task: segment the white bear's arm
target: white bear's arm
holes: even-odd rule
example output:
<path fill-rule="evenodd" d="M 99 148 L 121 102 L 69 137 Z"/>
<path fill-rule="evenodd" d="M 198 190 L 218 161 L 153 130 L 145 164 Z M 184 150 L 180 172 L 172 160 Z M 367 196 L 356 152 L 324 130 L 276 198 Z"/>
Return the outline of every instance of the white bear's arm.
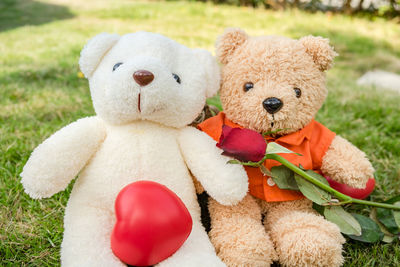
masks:
<path fill-rule="evenodd" d="M 85 165 L 97 149 L 104 139 L 106 134 L 105 128 L 101 120 L 96 117 L 88 117 L 79 120 L 68 125 L 58 131 L 48 138 L 33 151 L 21 174 L 23 186 L 27 194 L 36 199 L 48 197 L 66 188 L 69 183 L 79 172 Z"/>
<path fill-rule="evenodd" d="M 231 164 L 226 164 L 231 158 L 221 155 L 222 150 L 216 147 L 216 142 L 205 133 L 198 130 L 192 127 L 187 127 L 180 131 L 179 142 L 182 153 L 188 167 L 194 175 L 203 186 L 210 196 L 223 205 L 233 205 L 240 201 L 246 194 L 248 190 L 248 180 L 247 175 L 244 169 L 241 165 Z"/>

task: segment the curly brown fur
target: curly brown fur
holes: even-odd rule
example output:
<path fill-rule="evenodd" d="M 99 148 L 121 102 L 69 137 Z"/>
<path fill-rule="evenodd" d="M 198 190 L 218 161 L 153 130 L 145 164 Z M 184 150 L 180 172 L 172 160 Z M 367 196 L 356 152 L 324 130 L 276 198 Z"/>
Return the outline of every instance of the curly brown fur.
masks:
<path fill-rule="evenodd" d="M 325 220 L 322 216 L 309 212 L 289 210 L 284 214 L 277 210 L 279 219 L 276 221 L 266 221 L 266 225 L 269 225 L 269 232 L 274 243 L 278 254 L 280 263 L 286 266 L 296 267 L 301 266 L 311 266 L 335 267 L 343 265 L 342 245 L 345 241 L 340 232 L 339 228 L 334 224 Z"/>
<path fill-rule="evenodd" d="M 280 263 L 286 266 L 320 266 L 331 267 L 340 266 L 343 262 L 342 251 L 342 245 L 345 241 L 336 225 L 327 221 L 312 208 L 312 202 L 306 198 L 302 200 L 283 202 L 272 202 L 258 201 L 263 211 L 266 212 L 264 223 L 266 230 L 270 235 L 275 245 L 276 251 L 279 256 Z"/>
<path fill-rule="evenodd" d="M 324 102 L 327 92 L 325 85 L 325 73 L 321 72 L 319 63 L 314 62 L 314 58 L 319 59 L 318 54 L 309 54 L 302 42 L 284 37 L 270 36 L 249 38 L 234 49 L 230 48 L 229 60 L 222 69 L 222 80 L 220 92 L 220 96 L 224 111 L 230 120 L 247 128 L 261 132 L 265 132 L 280 129 L 289 129 L 279 133 L 283 134 L 297 131 L 309 123 Z M 284 104 L 281 110 L 272 117 L 264 108 L 262 102 L 269 97 L 276 97 L 282 100 Z M 217 43 L 217 54 L 223 54 L 226 49 L 225 43 Z M 226 32 L 227 36 L 219 38 L 225 42 L 236 42 L 228 38 L 234 35 L 231 30 Z M 246 92 L 242 89 L 246 82 L 253 82 L 254 88 Z M 301 88 L 302 96 L 297 98 L 293 88 Z M 325 68 L 329 65 L 324 58 Z M 275 126 L 270 126 L 273 121 Z M 320 40 L 316 39 L 316 43 Z"/>
<path fill-rule="evenodd" d="M 217 55 L 223 64 L 220 97 L 225 112 L 228 119 L 244 127 L 260 132 L 266 132 L 278 129 L 285 129 L 278 134 L 288 134 L 300 130 L 313 119 L 325 100 L 327 93 L 325 82 L 325 71 L 331 67 L 336 53 L 330 45 L 328 40 L 320 37 L 307 36 L 297 40 L 275 36 L 250 37 L 241 29 L 228 29 L 217 41 Z M 256 249 L 265 253 L 264 266 L 269 265 L 274 258 L 270 252 L 275 250 L 281 264 L 285 266 L 339 266 L 343 263 L 342 248 L 344 241 L 337 226 L 327 221 L 313 210 L 309 200 L 302 200 L 273 203 L 247 197 L 240 205 L 232 207 L 224 207 L 213 201 L 209 204 L 212 226 L 211 239 L 223 261 L 231 266 L 259 266 L 261 258 Z M 323 159 L 322 171 L 333 179 L 354 187 L 364 187 L 367 180 L 373 176 L 373 168 L 363 153 L 344 139 L 338 136 L 333 141 Z M 263 101 L 271 97 L 279 98 L 283 103 L 282 108 L 272 116 L 263 106 Z M 265 215 L 265 228 L 261 232 L 260 213 Z M 244 90 L 244 85 L 251 81 L 254 87 L 249 90 Z M 301 89 L 301 96 L 296 96 L 295 88 Z"/>
<path fill-rule="evenodd" d="M 373 178 L 374 169 L 369 161 L 366 157 L 365 153 L 361 151 L 345 139 L 339 136 L 336 136 L 325 155 L 322 164 L 322 170 L 324 174 L 341 183 L 343 183 L 356 188 L 365 188 L 368 179 Z"/>
<path fill-rule="evenodd" d="M 238 204 L 230 207 L 221 205 L 214 200 L 210 200 L 209 207 L 212 228 L 209 234 L 211 240 L 216 249 L 217 254 L 224 262 L 228 266 L 269 266 L 277 257 L 271 240 L 268 233 L 264 229 L 261 218 L 261 212 L 260 208 L 255 200 L 252 196 L 248 195 Z"/>

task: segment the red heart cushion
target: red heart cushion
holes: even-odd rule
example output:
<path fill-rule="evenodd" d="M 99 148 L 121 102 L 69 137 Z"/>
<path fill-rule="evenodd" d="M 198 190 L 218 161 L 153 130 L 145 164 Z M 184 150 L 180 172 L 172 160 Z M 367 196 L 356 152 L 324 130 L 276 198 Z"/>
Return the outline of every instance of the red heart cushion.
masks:
<path fill-rule="evenodd" d="M 138 181 L 130 184 L 121 190 L 116 199 L 115 206 L 116 216 L 117 220 L 112 233 L 111 240 L 111 245 L 113 253 L 122 261 L 130 265 L 141 266 L 153 265 L 162 261 L 170 256 L 180 248 L 188 237 L 192 228 L 192 219 L 189 212 L 184 204 L 179 197 L 165 186 L 155 182 L 147 181 Z"/>

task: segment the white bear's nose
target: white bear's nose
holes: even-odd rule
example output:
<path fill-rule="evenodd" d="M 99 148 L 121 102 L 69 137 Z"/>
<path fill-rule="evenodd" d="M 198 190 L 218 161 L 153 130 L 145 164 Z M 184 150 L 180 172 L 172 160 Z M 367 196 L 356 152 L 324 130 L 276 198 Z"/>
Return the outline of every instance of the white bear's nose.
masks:
<path fill-rule="evenodd" d="M 146 70 L 139 70 L 135 72 L 134 71 L 133 77 L 136 82 L 137 83 L 141 86 L 143 86 L 147 85 L 153 81 L 154 77 L 153 73 L 150 72 Z"/>

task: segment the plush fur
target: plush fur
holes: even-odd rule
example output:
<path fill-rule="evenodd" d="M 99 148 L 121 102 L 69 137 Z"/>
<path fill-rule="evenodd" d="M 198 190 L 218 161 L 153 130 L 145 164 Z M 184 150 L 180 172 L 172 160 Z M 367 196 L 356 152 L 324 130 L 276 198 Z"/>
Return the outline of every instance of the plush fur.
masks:
<path fill-rule="evenodd" d="M 336 54 L 326 38 L 309 36 L 296 40 L 275 36 L 250 37 L 241 29 L 228 29 L 217 41 L 217 54 L 223 66 L 220 96 L 224 111 L 228 119 L 242 126 L 260 132 L 266 132 L 278 129 L 286 129 L 279 134 L 288 134 L 300 130 L 313 119 L 326 98 L 325 75 L 324 71 L 331 67 Z M 331 267 L 340 266 L 343 262 L 341 251 L 344 240 L 337 226 L 316 213 L 307 199 L 277 203 L 255 199 L 250 195 L 236 206 L 226 207 L 212 200 L 209 204 L 211 223 L 210 237 L 221 259 L 229 266 L 269 266 L 275 259 L 285 266 L 322 266 Z M 372 177 L 374 170 L 363 152 L 341 137 L 336 136 L 323 159 L 322 166 L 323 172 L 335 180 L 357 188 L 364 188 L 368 179 Z M 263 100 L 270 97 L 277 97 L 283 101 L 283 108 L 273 115 L 266 112 L 262 104 Z M 246 82 L 252 82 L 255 86 L 246 93 L 243 88 Z M 301 97 L 296 97 L 294 88 L 301 88 Z M 264 223 L 265 229 L 261 222 L 261 213 L 265 216 Z"/>
<path fill-rule="evenodd" d="M 217 91 L 219 84 L 219 68 L 211 54 L 205 51 L 190 49 L 158 34 L 140 32 L 121 36 L 103 33 L 93 38 L 82 51 L 80 60 L 81 70 L 89 80 L 91 94 L 97 116 L 79 120 L 61 129 L 36 148 L 25 166 L 22 175 L 22 183 L 27 193 L 34 198 L 48 197 L 62 190 L 79 174 L 66 208 L 64 223 L 65 229 L 61 252 L 62 266 L 126 266 L 111 253 L 110 236 L 115 221 L 114 210 L 114 200 L 123 187 L 135 181 L 148 180 L 163 184 L 176 193 L 186 205 L 193 219 L 192 232 L 181 248 L 169 258 L 158 265 L 163 266 L 225 266 L 218 257 L 200 221 L 200 211 L 189 168 L 212 197 L 223 204 L 235 204 L 244 197 L 248 188 L 246 173 L 241 166 L 225 164 L 228 158 L 223 156 L 211 138 L 194 128 L 188 126 L 202 110 L 206 98 Z M 135 82 L 132 76 L 136 70 L 148 70 L 154 74 L 154 80 L 143 88 Z M 180 84 L 173 78 L 173 73 L 180 76 Z M 115 63 L 123 64 L 113 71 Z"/>

